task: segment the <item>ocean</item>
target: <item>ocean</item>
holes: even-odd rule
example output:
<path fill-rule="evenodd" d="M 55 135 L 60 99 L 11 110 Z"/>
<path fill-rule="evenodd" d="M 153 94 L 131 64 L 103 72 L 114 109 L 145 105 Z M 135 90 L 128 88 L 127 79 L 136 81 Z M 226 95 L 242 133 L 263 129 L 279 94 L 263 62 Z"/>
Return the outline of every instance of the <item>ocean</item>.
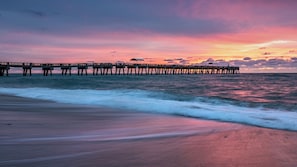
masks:
<path fill-rule="evenodd" d="M 45 76 L 34 74 L 31 76 L 23 77 L 18 74 L 14 74 L 7 77 L 0 77 L 0 93 L 29 98 L 55 101 L 61 103 L 86 105 L 142 112 L 157 113 L 202 119 L 236 123 L 275 129 L 279 129 L 297 131 L 297 74 L 247 74 L 225 75 L 119 75 L 95 76 L 91 75 L 85 76 L 63 76 L 56 74 L 52 76 Z"/>

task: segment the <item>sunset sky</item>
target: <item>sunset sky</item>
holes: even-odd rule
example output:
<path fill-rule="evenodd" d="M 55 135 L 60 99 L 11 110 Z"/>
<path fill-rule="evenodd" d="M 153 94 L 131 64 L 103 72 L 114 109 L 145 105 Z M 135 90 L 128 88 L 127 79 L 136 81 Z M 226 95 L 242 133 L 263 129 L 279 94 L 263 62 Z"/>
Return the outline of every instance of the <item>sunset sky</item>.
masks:
<path fill-rule="evenodd" d="M 32 62 L 43 63 L 47 62 L 58 63 L 67 62 L 71 63 L 92 61 L 99 62 L 110 62 L 123 61 L 128 62 L 132 58 L 144 58 L 142 63 L 181 64 L 207 64 L 211 62 L 216 65 L 231 65 L 240 66 L 242 72 L 297 72 L 297 0 L 292 0 L 0 0 L 0 62 Z"/>

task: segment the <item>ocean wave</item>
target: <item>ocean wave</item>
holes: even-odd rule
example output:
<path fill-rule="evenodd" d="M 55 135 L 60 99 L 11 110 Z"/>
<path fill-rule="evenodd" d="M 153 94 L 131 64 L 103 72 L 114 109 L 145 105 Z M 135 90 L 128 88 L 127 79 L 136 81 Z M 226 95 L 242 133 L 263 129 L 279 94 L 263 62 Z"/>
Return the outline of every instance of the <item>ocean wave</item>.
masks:
<path fill-rule="evenodd" d="M 97 106 L 121 109 L 133 110 L 145 112 L 152 112 L 177 115 L 183 116 L 214 120 L 239 123 L 263 127 L 269 128 L 290 130 L 297 131 L 297 112 L 282 111 L 280 110 L 257 107 L 250 107 L 243 105 L 237 105 L 223 101 L 200 97 L 192 97 L 153 91 L 127 89 L 123 90 L 119 89 L 111 90 L 102 90 L 80 89 L 75 90 L 43 88 L 0 88 L 0 93 L 9 94 L 24 97 L 47 100 L 63 103 L 78 104 L 93 105 Z"/>

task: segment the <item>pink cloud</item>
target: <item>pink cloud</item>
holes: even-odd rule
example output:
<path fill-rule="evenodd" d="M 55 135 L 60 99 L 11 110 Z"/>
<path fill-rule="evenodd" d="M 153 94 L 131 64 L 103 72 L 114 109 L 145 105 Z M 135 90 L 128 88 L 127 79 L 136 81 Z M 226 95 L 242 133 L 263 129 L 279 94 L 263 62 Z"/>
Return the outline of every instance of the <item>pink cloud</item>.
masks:
<path fill-rule="evenodd" d="M 193 0 L 179 0 L 178 4 L 175 10 L 182 16 L 193 18 L 223 19 L 224 20 L 236 20 L 247 21 L 255 23 L 255 22 L 260 23 L 259 21 L 265 19 L 269 19 L 265 21 L 272 21 L 277 19 L 281 17 L 288 16 L 292 17 L 292 14 L 296 14 L 297 12 L 295 9 L 297 2 L 292 0 L 293 1 L 287 1 L 273 0 L 269 1 L 269 3 L 265 0 L 250 0 L 252 1 L 240 0 L 236 1 L 230 0 L 211 1 L 205 0 L 201 0 L 197 1 Z"/>

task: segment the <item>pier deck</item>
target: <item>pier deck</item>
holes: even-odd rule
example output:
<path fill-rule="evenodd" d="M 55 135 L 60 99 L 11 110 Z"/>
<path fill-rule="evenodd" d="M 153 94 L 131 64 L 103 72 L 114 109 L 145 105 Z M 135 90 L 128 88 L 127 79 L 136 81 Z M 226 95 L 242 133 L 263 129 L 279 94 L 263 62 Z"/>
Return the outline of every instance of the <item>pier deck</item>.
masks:
<path fill-rule="evenodd" d="M 53 71 L 58 68 L 61 72 L 62 75 L 72 75 L 71 70 L 76 70 L 78 75 L 88 75 L 88 70 L 90 67 L 93 71 L 93 75 L 179 75 L 202 74 L 235 74 L 239 73 L 239 67 L 233 66 L 213 66 L 207 65 L 203 66 L 191 65 L 177 65 L 155 64 L 141 64 L 107 63 L 78 63 L 74 64 L 68 63 L 36 63 L 4 62 L 0 62 L 0 76 L 8 76 L 11 68 L 19 69 L 23 69 L 23 76 L 32 76 L 32 70 L 39 69 L 43 71 L 44 76 L 52 75 Z"/>

